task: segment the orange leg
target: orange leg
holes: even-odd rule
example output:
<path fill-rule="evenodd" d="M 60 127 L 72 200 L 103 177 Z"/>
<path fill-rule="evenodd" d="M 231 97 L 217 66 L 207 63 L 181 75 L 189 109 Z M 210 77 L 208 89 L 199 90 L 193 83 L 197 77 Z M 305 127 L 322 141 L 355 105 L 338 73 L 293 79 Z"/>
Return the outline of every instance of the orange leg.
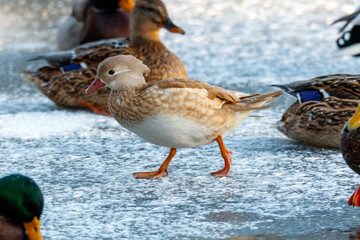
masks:
<path fill-rule="evenodd" d="M 133 173 L 134 177 L 137 179 L 141 178 L 144 179 L 156 179 L 162 177 L 163 177 L 164 173 L 165 173 L 167 177 L 168 173 L 168 166 L 175 155 L 176 153 L 176 148 L 171 148 L 168 156 L 157 171 L 151 172 L 137 172 Z"/>
<path fill-rule="evenodd" d="M 105 115 L 106 116 L 110 116 L 109 112 L 104 110 L 104 109 L 94 104 L 90 103 L 86 101 L 81 101 L 83 102 L 76 102 L 80 105 L 91 110 L 92 111 L 97 114 Z"/>
<path fill-rule="evenodd" d="M 232 152 L 227 150 L 223 142 L 223 140 L 221 136 L 219 136 L 215 139 L 218 143 L 222 157 L 223 157 L 225 163 L 225 167 L 224 168 L 219 170 L 220 171 L 212 172 L 210 173 L 216 177 L 223 177 L 227 176 L 230 170 L 232 160 L 230 154 L 232 154 Z"/>
<path fill-rule="evenodd" d="M 348 201 L 348 205 L 358 207 L 360 206 L 360 183 L 354 192 L 351 196 Z"/>

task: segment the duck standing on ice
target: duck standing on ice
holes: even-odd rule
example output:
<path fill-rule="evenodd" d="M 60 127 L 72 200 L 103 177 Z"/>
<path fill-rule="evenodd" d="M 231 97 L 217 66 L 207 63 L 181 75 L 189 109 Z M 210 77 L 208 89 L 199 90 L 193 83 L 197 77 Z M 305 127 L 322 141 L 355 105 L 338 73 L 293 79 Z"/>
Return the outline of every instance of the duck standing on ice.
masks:
<path fill-rule="evenodd" d="M 130 55 L 109 57 L 99 64 L 96 78 L 86 91 L 90 92 L 101 87 L 106 86 L 111 89 L 108 101 L 111 115 L 125 128 L 133 132 L 147 141 L 157 145 L 169 147 L 171 152 L 158 170 L 153 172 L 137 172 L 132 174 L 137 178 L 158 178 L 163 177 L 164 173 L 168 174 L 168 166 L 175 154 L 177 148 L 194 147 L 211 143 L 215 141 L 219 144 L 221 154 L 225 162 L 225 168 L 211 173 L 216 177 L 224 177 L 229 173 L 231 165 L 230 151 L 226 149 L 222 138 L 239 125 L 254 111 L 266 109 L 264 105 L 273 101 L 282 94 L 282 90 L 264 94 L 249 95 L 245 93 L 237 92 L 210 85 L 197 80 L 176 78 L 160 80 L 152 83 L 146 83 L 143 74 L 149 71 L 148 67 L 135 57 Z"/>

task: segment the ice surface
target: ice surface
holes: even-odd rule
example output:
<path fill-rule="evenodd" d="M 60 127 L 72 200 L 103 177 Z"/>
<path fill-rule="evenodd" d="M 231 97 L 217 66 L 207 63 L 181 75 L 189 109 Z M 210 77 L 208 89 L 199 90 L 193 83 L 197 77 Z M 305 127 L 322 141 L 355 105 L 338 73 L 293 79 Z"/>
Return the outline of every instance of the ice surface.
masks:
<path fill-rule="evenodd" d="M 112 118 L 96 115 L 85 111 L 67 110 L 56 107 L 31 84 L 22 80 L 19 74 L 22 69 L 35 69 L 44 63 L 25 61 L 36 53 L 56 51 L 55 37 L 56 27 L 69 12 L 72 1 L 54 0 L 8 1 L 0 0 L 0 125 L 0 177 L 13 173 L 21 173 L 32 177 L 41 187 L 45 196 L 45 207 L 42 217 L 42 231 L 45 239 L 215 239 L 235 237 L 243 239 L 352 239 L 360 230 L 359 209 L 347 206 L 347 199 L 360 181 L 359 177 L 347 167 L 338 150 L 324 149 L 301 145 L 285 137 L 270 126 L 280 118 L 284 110 L 296 99 L 284 95 L 274 104 L 274 108 L 258 113 L 264 118 L 250 118 L 225 139 L 226 146 L 234 152 L 232 168 L 229 177 L 217 180 L 208 173 L 222 168 L 223 162 L 216 144 L 190 149 L 180 149 L 169 167 L 170 176 L 157 180 L 134 180 L 131 172 L 157 169 L 167 155 L 168 149 L 152 145 L 121 128 Z M 333 73 L 359 73 L 359 59 L 335 55 L 336 49 L 337 27 L 328 26 L 333 20 L 352 11 L 357 7 L 353 1 L 330 0 L 298 1 L 268 0 L 219 1 L 213 0 L 166 0 L 168 10 L 173 21 L 187 32 L 184 36 L 161 32 L 164 43 L 184 61 L 190 77 L 225 87 L 250 93 L 272 91 L 268 84 L 289 82 Z"/>

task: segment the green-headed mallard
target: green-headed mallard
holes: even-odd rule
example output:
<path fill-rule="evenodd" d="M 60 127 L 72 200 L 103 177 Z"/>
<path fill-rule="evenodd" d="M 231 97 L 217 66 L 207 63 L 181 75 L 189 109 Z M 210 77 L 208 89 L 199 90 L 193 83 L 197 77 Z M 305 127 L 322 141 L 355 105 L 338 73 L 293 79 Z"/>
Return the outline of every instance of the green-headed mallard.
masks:
<path fill-rule="evenodd" d="M 239 125 L 254 111 L 269 108 L 265 105 L 273 101 L 282 94 L 282 90 L 264 94 L 249 95 L 245 93 L 237 92 L 213 86 L 196 80 L 175 78 L 161 80 L 151 83 L 146 83 L 143 74 L 149 71 L 148 67 L 133 56 L 115 56 L 106 59 L 99 64 L 96 79 L 88 88 L 87 92 L 95 90 L 105 85 L 111 89 L 109 100 L 109 109 L 112 116 L 124 127 L 151 143 L 170 148 L 170 154 L 157 171 L 151 172 L 142 172 L 134 173 L 135 178 L 159 178 L 168 173 L 168 166 L 175 154 L 177 148 L 194 147 L 211 143 L 217 141 L 220 151 L 225 163 L 225 168 L 211 173 L 216 177 L 224 177 L 229 173 L 231 165 L 230 151 L 227 150 L 223 142 L 222 138 Z"/>
<path fill-rule="evenodd" d="M 278 130 L 288 137 L 306 144 L 323 147 L 328 147 L 339 148 L 339 136 L 344 125 L 356 110 L 357 104 L 360 98 L 360 75 L 351 75 L 342 74 L 338 75 L 332 75 L 319 77 L 304 81 L 297 81 L 289 84 L 279 85 L 273 85 L 281 88 L 298 99 L 283 115 L 281 120 L 275 124 Z"/>
<path fill-rule="evenodd" d="M 151 72 L 146 75 L 146 81 L 150 83 L 160 79 L 177 77 L 182 78 L 186 78 L 187 74 L 184 66 L 181 60 L 164 46 L 159 37 L 159 29 L 164 28 L 171 32 L 184 34 L 183 30 L 172 23 L 168 15 L 166 7 L 161 0 L 137 0 L 135 6 L 130 14 L 131 28 L 131 36 L 129 40 L 121 39 L 104 40 L 97 42 L 82 45 L 70 51 L 40 56 L 35 59 L 46 59 L 51 66 L 46 66 L 41 68 L 34 72 L 24 71 L 22 77 L 35 83 L 38 88 L 49 98 L 55 103 L 62 107 L 86 107 L 95 112 L 108 115 L 108 96 L 110 91 L 107 89 L 101 89 L 85 95 L 85 89 L 95 79 L 97 65 L 103 60 L 108 57 L 118 55 L 133 55 L 142 60 L 150 68 Z"/>
<path fill-rule="evenodd" d="M 350 168 L 357 173 L 360 174 L 360 129 L 359 130 L 360 124 L 360 103 L 357 110 L 353 116 L 346 124 L 343 129 L 341 133 L 340 140 L 340 149 L 342 153 L 344 159 Z M 349 199 L 348 202 L 349 205 L 360 206 L 360 184 Z"/>
<path fill-rule="evenodd" d="M 42 238 L 40 231 L 40 217 L 43 207 L 43 196 L 41 191 L 37 184 L 30 178 L 19 174 L 13 174 L 0 179 L 0 239 L 7 240 L 23 240 L 27 239 L 32 240 L 41 240 Z"/>
<path fill-rule="evenodd" d="M 104 39 L 124 37 L 130 37 L 130 26 L 129 15 L 135 3 L 131 0 L 81 0 L 73 5 L 71 15 L 59 26 L 57 34 L 57 40 L 60 50 L 69 50 L 81 44 L 100 40 Z"/>

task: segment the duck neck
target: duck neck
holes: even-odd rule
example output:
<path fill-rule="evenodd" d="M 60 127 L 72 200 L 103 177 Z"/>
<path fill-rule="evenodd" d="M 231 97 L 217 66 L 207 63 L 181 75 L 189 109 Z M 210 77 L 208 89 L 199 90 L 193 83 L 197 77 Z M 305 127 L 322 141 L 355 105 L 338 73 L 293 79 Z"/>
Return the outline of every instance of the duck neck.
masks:
<path fill-rule="evenodd" d="M 150 38 L 142 35 L 132 36 L 130 45 L 135 48 L 136 48 L 141 51 L 143 50 L 146 52 L 156 53 L 164 51 L 161 49 L 166 49 L 165 45 L 158 39 L 154 38 Z"/>
<path fill-rule="evenodd" d="M 133 27 L 131 30 L 131 34 L 130 38 L 132 42 L 138 42 L 139 40 L 144 41 L 142 40 L 153 41 L 161 42 L 159 34 L 159 29 L 151 31 L 142 31 L 135 28 L 137 27 Z"/>
<path fill-rule="evenodd" d="M 132 92 L 136 91 L 141 88 L 145 85 L 147 85 L 145 81 L 145 79 L 143 75 L 135 74 L 128 74 L 127 78 L 126 78 L 122 81 L 113 81 L 107 86 L 109 86 L 111 90 L 119 91 Z"/>
<path fill-rule="evenodd" d="M 123 88 L 116 90 L 111 91 L 110 95 L 111 94 L 114 94 L 120 98 L 123 98 L 120 100 L 124 101 L 124 99 L 132 99 L 137 96 L 137 95 L 142 89 L 146 87 L 146 84 L 139 86 L 135 86 Z"/>

